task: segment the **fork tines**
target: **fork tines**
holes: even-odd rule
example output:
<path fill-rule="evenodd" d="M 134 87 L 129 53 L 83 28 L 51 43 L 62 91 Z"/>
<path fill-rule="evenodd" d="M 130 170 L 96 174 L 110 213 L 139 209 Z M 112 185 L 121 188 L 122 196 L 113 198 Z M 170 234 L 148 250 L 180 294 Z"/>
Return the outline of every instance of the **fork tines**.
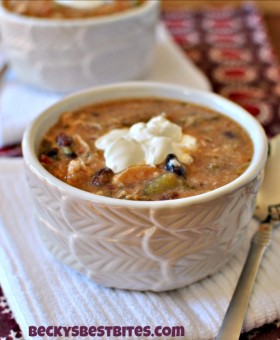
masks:
<path fill-rule="evenodd" d="M 268 216 L 271 222 L 272 221 L 279 221 L 280 219 L 280 204 L 275 204 L 277 205 L 270 205 L 268 209 Z"/>

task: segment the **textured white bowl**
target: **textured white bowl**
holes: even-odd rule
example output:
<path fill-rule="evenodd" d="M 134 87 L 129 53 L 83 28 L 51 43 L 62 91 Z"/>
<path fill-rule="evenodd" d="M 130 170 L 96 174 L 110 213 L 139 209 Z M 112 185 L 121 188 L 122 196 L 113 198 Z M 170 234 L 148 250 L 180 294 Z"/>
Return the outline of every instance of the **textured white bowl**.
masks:
<path fill-rule="evenodd" d="M 96 282 L 105 286 L 130 289 L 162 291 L 181 287 L 217 272 L 234 254 L 242 240 L 254 210 L 257 191 L 260 185 L 267 152 L 267 140 L 262 128 L 256 120 L 239 106 L 215 94 L 165 84 L 147 83 L 126 83 L 93 89 L 70 96 L 43 112 L 26 131 L 23 140 L 23 151 L 28 181 L 32 191 L 37 211 L 40 228 L 49 248 L 60 260 L 92 278 Z M 90 103 L 122 98 L 150 97 L 152 96 L 176 99 L 203 105 L 223 113 L 237 121 L 246 129 L 254 144 L 254 154 L 250 166 L 240 177 L 225 186 L 201 195 L 176 200 L 147 202 L 141 201 L 128 201 L 95 195 L 70 186 L 51 175 L 40 163 L 37 157 L 38 147 L 45 132 L 55 123 L 62 112 L 74 109 Z"/>
<path fill-rule="evenodd" d="M 126 80 L 132 80 L 145 74 L 152 63 L 155 43 L 155 28 L 158 20 L 159 8 L 159 0 L 149 0 L 144 5 L 124 12 L 96 18 L 59 20 L 36 18 L 18 15 L 8 11 L 0 4 L 0 18 L 2 42 L 11 65 L 20 80 L 29 84 L 45 89 L 60 92 L 69 92 L 88 87 Z"/>

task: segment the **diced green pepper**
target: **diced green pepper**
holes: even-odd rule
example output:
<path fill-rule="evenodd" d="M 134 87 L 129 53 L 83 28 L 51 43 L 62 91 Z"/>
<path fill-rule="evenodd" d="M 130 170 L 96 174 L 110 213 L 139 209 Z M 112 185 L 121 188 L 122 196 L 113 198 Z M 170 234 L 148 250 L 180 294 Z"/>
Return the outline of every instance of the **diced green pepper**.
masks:
<path fill-rule="evenodd" d="M 168 173 L 160 176 L 156 178 L 147 184 L 144 190 L 144 194 L 147 195 L 153 195 L 160 194 L 168 190 L 171 190 L 177 187 L 182 182 L 180 178 L 176 175 L 172 173 Z"/>

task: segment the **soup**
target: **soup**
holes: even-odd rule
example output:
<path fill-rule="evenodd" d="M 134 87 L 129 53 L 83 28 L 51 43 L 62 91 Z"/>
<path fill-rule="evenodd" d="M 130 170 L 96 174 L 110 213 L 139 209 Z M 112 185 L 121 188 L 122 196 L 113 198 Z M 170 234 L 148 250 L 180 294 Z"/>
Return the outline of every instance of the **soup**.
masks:
<path fill-rule="evenodd" d="M 143 4 L 147 0 L 120 0 L 108 1 L 101 5 L 97 7 L 85 9 L 78 9 L 73 7 L 62 5 L 57 2 L 53 0 L 3 0 L 3 4 L 6 9 L 10 11 L 21 15 L 41 18 L 52 19 L 77 19 L 95 17 L 117 13 L 123 12 L 137 7 Z"/>
<path fill-rule="evenodd" d="M 249 165 L 253 154 L 253 144 L 246 131 L 237 123 L 224 115 L 210 109 L 185 102 L 159 98 L 145 98 L 113 101 L 90 105 L 74 111 L 64 112 L 55 125 L 51 127 L 42 140 L 39 151 L 39 161 L 53 175 L 66 183 L 80 189 L 99 195 L 122 199 L 147 201 L 177 199 L 202 194 L 225 185 L 240 176 Z"/>

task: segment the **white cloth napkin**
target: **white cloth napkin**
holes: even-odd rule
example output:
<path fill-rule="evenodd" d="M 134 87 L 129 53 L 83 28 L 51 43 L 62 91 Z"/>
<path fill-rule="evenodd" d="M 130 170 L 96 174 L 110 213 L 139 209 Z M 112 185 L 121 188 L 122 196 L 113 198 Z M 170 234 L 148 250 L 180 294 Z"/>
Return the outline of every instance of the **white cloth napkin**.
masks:
<path fill-rule="evenodd" d="M 62 94 L 47 92 L 22 84 L 10 70 L 8 73 L 0 94 L 0 147 L 6 145 L 12 144 L 20 141 L 25 128 L 38 114 L 61 98 Z M 154 60 L 153 64 L 149 72 L 143 80 L 147 80 L 154 81 L 171 83 L 204 90 L 210 90 L 211 86 L 206 78 L 191 62 L 172 39 L 164 24 L 159 24 L 157 31 L 157 42 Z M 0 52 L 0 65 L 1 63 L 1 50 Z"/>
<path fill-rule="evenodd" d="M 217 334 L 242 268 L 248 250 L 249 240 L 256 227 L 256 222 L 252 221 L 249 226 L 248 235 L 238 253 L 219 273 L 187 287 L 169 292 L 160 293 L 123 291 L 101 287 L 62 264 L 49 253 L 40 239 L 35 218 L 35 212 L 25 179 L 22 160 L 2 159 L 0 163 L 0 191 L 1 195 L 0 206 L 0 281 L 11 308 L 26 338 L 28 338 L 28 325 L 53 325 L 72 326 L 76 325 L 95 326 L 143 326 L 148 325 L 152 328 L 158 325 L 170 327 L 180 325 L 186 330 L 183 339 L 211 339 Z M 280 268 L 279 264 L 280 252 L 280 228 L 274 231 L 273 241 L 266 254 L 261 266 L 250 302 L 245 322 L 245 331 L 280 318 Z"/>

